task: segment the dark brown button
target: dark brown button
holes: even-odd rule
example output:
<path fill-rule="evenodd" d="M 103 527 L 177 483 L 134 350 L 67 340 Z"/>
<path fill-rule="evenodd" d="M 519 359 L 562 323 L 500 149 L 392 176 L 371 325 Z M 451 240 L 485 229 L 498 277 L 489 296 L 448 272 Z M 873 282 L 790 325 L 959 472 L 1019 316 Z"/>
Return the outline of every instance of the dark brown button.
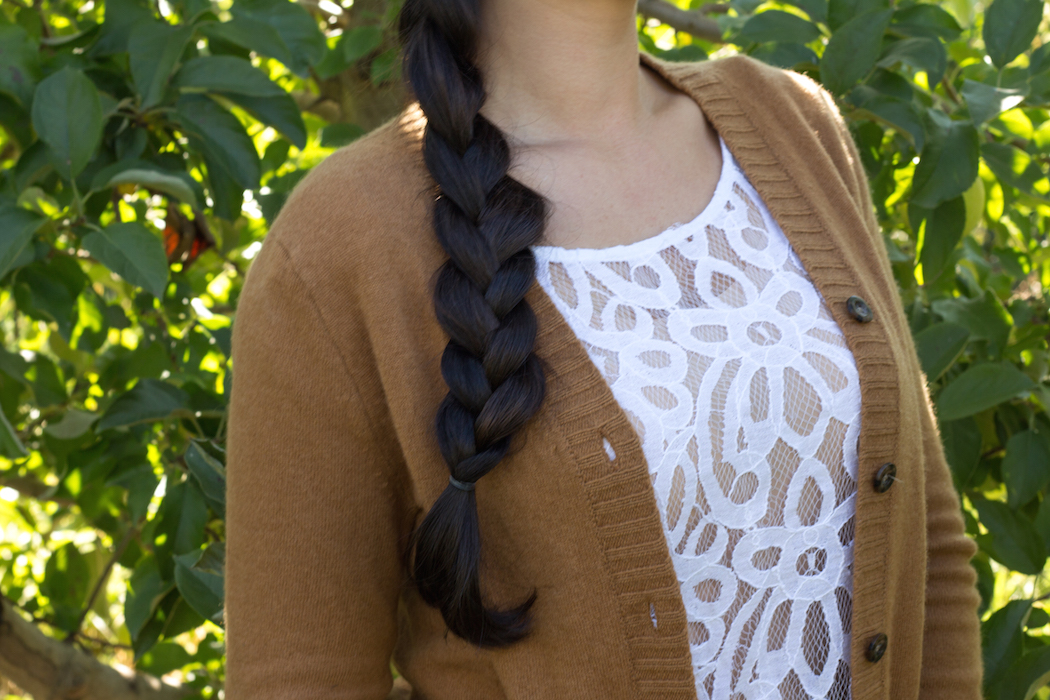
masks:
<path fill-rule="evenodd" d="M 859 322 L 864 323 L 870 322 L 873 318 L 873 313 L 866 301 L 859 296 L 853 295 L 848 298 L 846 302 L 848 312 L 850 316 Z"/>
<path fill-rule="evenodd" d="M 885 463 L 876 470 L 873 481 L 875 490 L 880 493 L 886 492 L 892 485 L 895 480 L 896 470 L 895 464 L 891 463 Z"/>
<path fill-rule="evenodd" d="M 882 658 L 886 650 L 888 642 L 888 638 L 886 634 L 882 633 L 878 633 L 870 641 L 866 651 L 866 658 L 872 662 L 876 662 Z"/>

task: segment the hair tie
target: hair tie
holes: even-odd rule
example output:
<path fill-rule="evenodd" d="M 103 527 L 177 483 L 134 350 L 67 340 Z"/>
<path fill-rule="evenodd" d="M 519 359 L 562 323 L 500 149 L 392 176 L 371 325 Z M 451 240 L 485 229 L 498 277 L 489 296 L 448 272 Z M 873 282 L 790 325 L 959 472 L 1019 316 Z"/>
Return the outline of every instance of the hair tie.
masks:
<path fill-rule="evenodd" d="M 450 475 L 449 480 L 450 484 L 454 487 L 464 491 L 473 491 L 475 488 L 475 482 L 464 482 L 457 479 Z"/>

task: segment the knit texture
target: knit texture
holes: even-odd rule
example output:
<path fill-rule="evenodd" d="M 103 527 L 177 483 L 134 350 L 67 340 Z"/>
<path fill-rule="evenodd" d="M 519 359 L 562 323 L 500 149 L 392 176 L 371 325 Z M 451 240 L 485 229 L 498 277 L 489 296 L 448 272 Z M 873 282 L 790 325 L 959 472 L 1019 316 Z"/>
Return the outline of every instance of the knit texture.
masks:
<path fill-rule="evenodd" d="M 517 604 L 535 587 L 534 634 L 506 650 L 478 650 L 448 633 L 438 612 L 422 603 L 407 580 L 406 539 L 449 480 L 433 431 L 434 412 L 446 392 L 438 361 L 447 339 L 433 315 L 433 274 L 446 259 L 429 226 L 434 188 L 419 151 L 423 116 L 412 104 L 396 118 L 329 156 L 298 184 L 278 216 L 244 283 L 233 331 L 233 374 L 228 441 L 226 601 L 226 700 L 385 698 L 391 689 L 391 658 L 418 698 L 460 700 L 505 698 L 686 699 L 696 698 L 684 605 L 638 435 L 601 374 L 542 286 L 534 283 L 527 296 L 539 323 L 536 352 L 548 367 L 547 396 L 541 409 L 517 437 L 512 453 L 476 487 L 484 556 L 483 591 L 499 607 Z M 669 63 L 642 53 L 639 60 L 698 103 L 782 229 L 826 303 L 855 360 L 862 401 L 855 522 L 850 681 L 854 700 L 980 700 L 982 672 L 973 541 L 968 539 L 921 370 L 855 146 L 830 97 L 810 79 L 742 56 L 697 63 Z M 873 474 L 886 462 L 896 463 L 897 481 L 883 494 L 873 488 Z M 859 324 L 845 309 L 851 294 L 867 300 L 875 319 Z M 889 638 L 885 654 L 873 663 L 865 651 L 880 632 Z"/>

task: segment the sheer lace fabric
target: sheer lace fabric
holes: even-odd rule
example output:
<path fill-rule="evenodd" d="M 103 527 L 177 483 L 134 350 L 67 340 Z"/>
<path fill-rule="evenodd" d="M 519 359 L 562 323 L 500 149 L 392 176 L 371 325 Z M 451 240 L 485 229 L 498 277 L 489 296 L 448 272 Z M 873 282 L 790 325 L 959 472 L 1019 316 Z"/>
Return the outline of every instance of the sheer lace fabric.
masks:
<path fill-rule="evenodd" d="M 536 246 L 537 277 L 606 380 L 641 440 L 685 608 L 698 698 L 717 700 L 848 700 L 854 513 L 861 400 L 856 366 L 842 334 L 792 247 L 722 142 L 723 169 L 711 203 L 693 220 L 632 244 L 595 250 Z M 653 610 L 653 625 L 659 625 L 660 610 Z"/>

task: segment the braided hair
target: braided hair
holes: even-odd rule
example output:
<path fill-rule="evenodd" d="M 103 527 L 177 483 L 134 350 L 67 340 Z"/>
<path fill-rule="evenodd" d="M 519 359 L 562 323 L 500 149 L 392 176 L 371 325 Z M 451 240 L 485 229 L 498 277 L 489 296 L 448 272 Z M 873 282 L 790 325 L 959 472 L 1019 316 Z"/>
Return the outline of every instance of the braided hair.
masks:
<path fill-rule="evenodd" d="M 450 482 L 413 534 L 412 578 L 424 602 L 439 609 L 450 631 L 471 643 L 492 648 L 510 645 L 529 633 L 529 610 L 537 597 L 535 591 L 517 607 L 501 611 L 483 604 L 480 583 L 481 542 L 474 483 L 489 472 L 507 455 L 511 439 L 543 403 L 546 381 L 542 362 L 534 352 L 537 318 L 524 298 L 536 277 L 535 259 L 530 245 L 540 242 L 549 211 L 547 199 L 509 176 L 510 148 L 502 132 L 479 112 L 487 96 L 476 61 L 481 0 L 404 0 L 398 19 L 404 75 L 426 118 L 422 147 L 425 163 L 436 185 L 431 224 L 449 259 L 439 269 L 432 299 L 438 322 L 450 338 L 441 356 L 441 372 L 449 390 L 436 411 L 436 439 L 450 472 Z"/>

